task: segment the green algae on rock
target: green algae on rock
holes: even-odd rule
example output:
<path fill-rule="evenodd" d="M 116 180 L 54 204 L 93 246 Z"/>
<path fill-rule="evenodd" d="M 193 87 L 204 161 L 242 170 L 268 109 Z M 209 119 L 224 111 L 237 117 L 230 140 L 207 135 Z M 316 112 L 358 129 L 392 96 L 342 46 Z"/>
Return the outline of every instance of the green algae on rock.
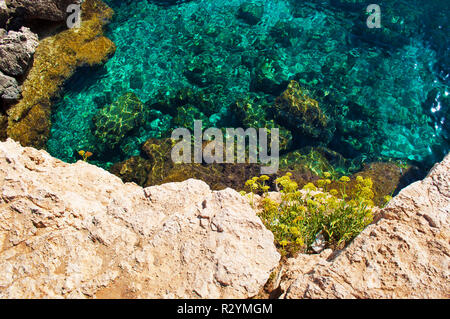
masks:
<path fill-rule="evenodd" d="M 94 117 L 94 127 L 95 125 L 94 135 L 106 146 L 111 149 L 114 149 L 122 140 L 126 135 L 136 127 L 143 124 L 145 120 L 144 111 L 144 105 L 134 93 L 126 93 L 113 103 L 100 109 Z"/>
<path fill-rule="evenodd" d="M 327 118 L 320 108 L 317 101 L 307 96 L 305 92 L 301 88 L 298 82 L 292 80 L 285 91 L 276 99 L 273 107 L 274 109 L 275 117 L 278 122 L 283 123 L 289 129 L 293 131 L 300 144 L 307 145 L 314 141 L 327 142 L 330 140 L 331 136 L 327 126 L 328 122 Z"/>
<path fill-rule="evenodd" d="M 265 128 L 270 135 L 272 128 L 279 128 L 279 149 L 283 151 L 291 149 L 293 140 L 292 133 L 285 128 L 277 124 L 269 115 L 270 109 L 270 105 L 263 101 L 260 102 L 250 98 L 236 101 L 231 107 L 235 115 L 243 126 L 245 128 Z"/>
<path fill-rule="evenodd" d="M 34 56 L 34 62 L 22 87 L 22 99 L 8 110 L 8 125 L 7 132 L 8 136 L 18 141 L 25 146 L 33 146 L 39 148 L 44 148 L 50 132 L 50 120 L 52 100 L 59 92 L 62 85 L 74 72 L 79 66 L 100 64 L 106 61 L 115 51 L 114 43 L 102 35 L 104 26 L 112 17 L 113 11 L 99 0 L 85 0 L 82 5 L 82 23 L 80 29 L 69 29 L 41 40 Z"/>
<path fill-rule="evenodd" d="M 170 182 L 180 182 L 190 178 L 194 178 L 199 179 L 207 183 L 212 189 L 217 190 L 223 189 L 229 187 L 239 190 L 243 189 L 245 181 L 249 178 L 260 172 L 260 166 L 256 164 L 243 163 L 239 164 L 215 163 L 211 164 L 199 163 L 182 163 L 176 164 L 171 159 L 171 151 L 176 141 L 170 138 L 162 139 L 151 138 L 142 145 L 142 149 L 141 156 L 136 156 L 122 162 L 116 163 L 110 168 L 110 172 L 116 175 L 126 182 L 134 182 L 142 186 L 158 185 Z M 209 143 L 205 142 L 203 148 Z"/>

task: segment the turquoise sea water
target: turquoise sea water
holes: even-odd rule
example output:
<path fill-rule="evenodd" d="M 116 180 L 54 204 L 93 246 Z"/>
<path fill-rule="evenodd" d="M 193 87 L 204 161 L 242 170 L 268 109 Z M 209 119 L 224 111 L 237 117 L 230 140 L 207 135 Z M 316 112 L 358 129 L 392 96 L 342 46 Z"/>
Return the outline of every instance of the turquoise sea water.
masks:
<path fill-rule="evenodd" d="M 162 6 L 153 1 L 126 1 L 106 0 L 116 13 L 106 35 L 118 46 L 115 55 L 102 67 L 81 69 L 67 82 L 62 96 L 53 109 L 51 136 L 47 144 L 49 153 L 65 161 L 73 162 L 79 159 L 77 151 L 82 149 L 93 152 L 92 162 L 105 167 L 139 153 L 141 144 L 151 137 L 168 137 L 173 128 L 181 126 L 190 127 L 193 119 L 202 119 L 205 126 L 234 127 L 242 125 L 232 106 L 238 99 L 249 99 L 265 109 L 286 87 L 293 78 L 317 101 L 329 120 L 327 138 L 319 141 L 302 136 L 294 136 L 294 143 L 287 152 L 306 145 L 322 145 L 358 161 L 389 160 L 411 161 L 426 168 L 438 161 L 449 151 L 449 64 L 448 23 L 449 1 L 380 1 L 382 29 L 369 29 L 366 24 L 367 15 L 365 9 L 370 2 L 353 0 L 304 1 L 290 0 L 197 0 Z M 126 130 L 111 130 L 115 140 L 101 138 L 96 125 L 109 125 L 107 111 L 113 112 L 114 107 L 105 109 L 131 91 L 142 101 L 133 118 L 124 120 L 130 127 Z M 177 104 L 176 95 L 179 89 L 189 93 L 191 98 Z M 110 121 L 121 122 L 120 114 L 113 114 Z M 268 106 L 265 113 L 268 120 L 274 119 Z"/>

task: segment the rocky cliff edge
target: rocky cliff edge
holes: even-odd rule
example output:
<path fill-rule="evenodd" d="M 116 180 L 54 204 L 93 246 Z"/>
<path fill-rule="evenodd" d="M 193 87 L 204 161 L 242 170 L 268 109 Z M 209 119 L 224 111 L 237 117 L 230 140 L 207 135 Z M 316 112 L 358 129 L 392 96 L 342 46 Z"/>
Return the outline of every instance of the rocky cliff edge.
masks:
<path fill-rule="evenodd" d="M 273 243 L 273 234 L 268 231 L 242 196 L 233 190 L 213 191 L 203 182 L 191 179 L 181 183 L 172 183 L 144 189 L 134 184 L 125 184 L 117 177 L 97 167 L 81 161 L 74 164 L 67 164 L 52 157 L 43 151 L 23 147 L 9 139 L 0 146 L 0 298 L 74 297 L 123 298 L 247 298 L 257 294 L 279 262 L 280 257 Z"/>
<path fill-rule="evenodd" d="M 170 183 L 145 189 L 131 183 L 124 183 L 117 177 L 97 167 L 84 162 L 68 164 L 54 158 L 44 151 L 22 147 L 12 139 L 0 144 L 0 298 L 218 298 L 246 298 L 258 295 L 266 283 L 287 298 L 449 298 L 450 212 L 450 155 L 434 167 L 426 178 L 405 188 L 380 213 L 377 220 L 369 226 L 347 247 L 340 251 L 325 250 L 319 255 L 300 255 L 279 265 L 280 257 L 273 243 L 273 236 L 263 225 L 244 197 L 233 190 L 212 191 L 204 182 L 191 179 L 181 183 Z"/>

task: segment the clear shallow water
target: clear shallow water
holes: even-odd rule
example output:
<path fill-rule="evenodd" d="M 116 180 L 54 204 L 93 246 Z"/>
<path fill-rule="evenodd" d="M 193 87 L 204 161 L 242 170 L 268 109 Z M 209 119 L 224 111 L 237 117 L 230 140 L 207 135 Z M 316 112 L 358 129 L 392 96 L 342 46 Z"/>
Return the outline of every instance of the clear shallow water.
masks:
<path fill-rule="evenodd" d="M 102 67 L 81 70 L 66 84 L 63 96 L 53 109 L 51 137 L 47 144 L 50 154 L 69 162 L 77 160 L 77 151 L 83 149 L 94 153 L 92 162 L 105 167 L 139 153 L 140 146 L 147 138 L 170 136 L 171 129 L 194 118 L 203 119 L 205 126 L 229 127 L 239 125 L 231 106 L 237 99 L 252 96 L 270 104 L 292 78 L 297 80 L 320 105 L 330 121 L 330 139 L 321 143 L 347 157 L 365 161 L 382 159 L 411 160 L 426 167 L 439 160 L 448 152 L 448 71 L 447 16 L 431 15 L 448 1 L 431 1 L 428 7 L 414 7 L 414 1 L 391 1 L 382 9 L 382 19 L 386 24 L 384 34 L 365 28 L 364 10 L 347 5 L 342 6 L 343 1 L 299 1 L 277 0 L 255 1 L 233 0 L 196 0 L 173 6 L 160 6 L 148 1 L 110 1 L 105 1 L 117 12 L 106 34 L 117 46 L 116 54 Z M 94 134 L 93 117 L 101 108 L 114 102 L 129 91 L 146 104 L 137 125 L 112 148 Z M 186 88 L 203 93 L 207 100 L 206 106 L 187 105 L 182 114 L 176 108 L 159 111 L 150 108 L 161 96 Z M 264 12 L 255 26 L 238 15 L 239 6 L 247 2 L 263 4 Z M 260 78 L 266 79 L 270 85 L 255 85 Z M 317 145 L 316 141 L 305 140 L 302 145 Z M 296 149 L 295 143 L 290 150 Z"/>

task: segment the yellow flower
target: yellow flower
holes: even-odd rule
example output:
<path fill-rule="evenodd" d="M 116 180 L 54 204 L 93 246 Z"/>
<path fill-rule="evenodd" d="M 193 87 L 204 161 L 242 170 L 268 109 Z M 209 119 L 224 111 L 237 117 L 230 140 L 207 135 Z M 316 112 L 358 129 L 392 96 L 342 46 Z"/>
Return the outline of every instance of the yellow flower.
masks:
<path fill-rule="evenodd" d="M 322 215 L 326 210 L 326 207 L 324 205 L 320 205 L 319 207 L 319 211 Z"/>
<path fill-rule="evenodd" d="M 329 172 L 324 172 L 323 174 L 325 178 L 330 178 L 331 177 L 331 173 Z"/>
<path fill-rule="evenodd" d="M 361 189 L 361 193 L 360 196 L 365 199 L 371 199 L 375 196 L 374 195 L 373 191 L 368 187 L 366 186 Z"/>
<path fill-rule="evenodd" d="M 350 181 L 350 178 L 346 176 L 342 176 L 339 180 L 340 181 L 346 183 Z"/>
<path fill-rule="evenodd" d="M 309 199 L 307 201 L 308 206 L 310 206 L 314 207 L 318 206 L 318 203 L 316 201 Z"/>
<path fill-rule="evenodd" d="M 282 240 L 281 242 L 280 240 L 280 244 L 284 249 L 285 246 L 289 244 L 290 243 L 286 240 Z"/>
<path fill-rule="evenodd" d="M 373 183 L 370 177 L 365 179 L 364 180 L 364 185 L 369 188 L 372 188 L 373 184 Z"/>
<path fill-rule="evenodd" d="M 358 175 L 356 178 L 356 181 L 359 183 L 363 183 L 364 180 L 363 177 Z"/>
<path fill-rule="evenodd" d="M 289 183 L 289 187 L 293 190 L 297 189 L 298 185 L 297 183 L 292 181 L 293 182 Z"/>
<path fill-rule="evenodd" d="M 374 206 L 374 202 L 372 200 L 368 199 L 367 199 L 363 201 L 363 205 L 364 204 L 369 207 L 373 207 Z"/>
<path fill-rule="evenodd" d="M 357 206 L 357 202 L 353 199 L 349 201 L 346 203 L 350 206 L 352 206 L 356 207 Z"/>
<path fill-rule="evenodd" d="M 289 230 L 292 235 L 297 236 L 299 235 L 299 231 L 297 227 L 290 227 L 290 230 Z"/>
<path fill-rule="evenodd" d="M 247 180 L 245 184 L 247 186 L 254 186 L 252 185 L 256 182 L 253 180 Z"/>
<path fill-rule="evenodd" d="M 262 181 L 266 181 L 270 179 L 269 178 L 267 175 L 262 175 L 262 177 L 261 175 L 259 179 Z"/>
<path fill-rule="evenodd" d="M 322 188 L 327 184 L 325 180 L 319 179 L 317 182 L 318 187 Z"/>
<path fill-rule="evenodd" d="M 307 208 L 303 206 L 299 206 L 298 208 L 298 212 L 301 213 L 305 213 L 307 210 Z"/>
<path fill-rule="evenodd" d="M 336 189 L 332 189 L 332 191 L 331 189 L 329 193 L 334 196 L 337 196 L 338 195 L 338 191 Z"/>
<path fill-rule="evenodd" d="M 303 190 L 310 191 L 315 191 L 317 190 L 316 186 L 312 183 L 310 183 L 306 184 L 303 188 Z"/>

